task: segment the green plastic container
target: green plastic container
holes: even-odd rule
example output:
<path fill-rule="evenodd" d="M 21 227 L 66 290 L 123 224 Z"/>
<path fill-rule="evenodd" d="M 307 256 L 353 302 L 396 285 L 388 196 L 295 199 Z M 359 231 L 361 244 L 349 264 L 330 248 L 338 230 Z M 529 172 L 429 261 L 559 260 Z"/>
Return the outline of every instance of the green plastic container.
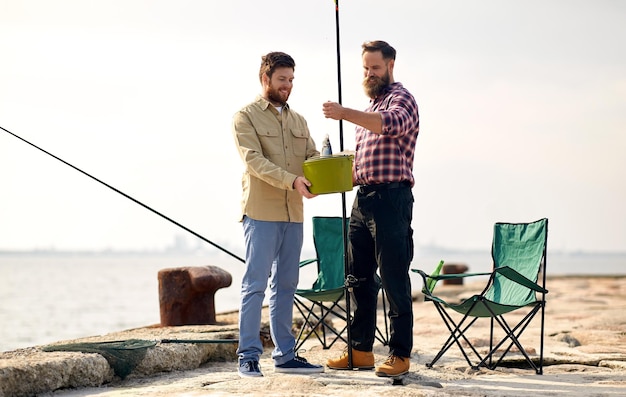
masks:
<path fill-rule="evenodd" d="M 304 176 L 313 184 L 309 187 L 309 191 L 314 194 L 325 194 L 351 191 L 353 187 L 352 182 L 352 168 L 353 156 L 349 155 L 332 155 L 313 158 L 306 160 L 303 164 L 303 168 Z"/>

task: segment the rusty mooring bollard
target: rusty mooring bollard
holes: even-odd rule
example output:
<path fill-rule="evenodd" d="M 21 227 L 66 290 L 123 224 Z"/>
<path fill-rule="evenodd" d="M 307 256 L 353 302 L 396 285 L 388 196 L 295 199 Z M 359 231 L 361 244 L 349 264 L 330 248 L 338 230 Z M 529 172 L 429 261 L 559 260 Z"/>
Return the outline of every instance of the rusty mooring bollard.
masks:
<path fill-rule="evenodd" d="M 467 265 L 463 264 L 457 264 L 451 263 L 453 264 L 444 264 L 442 268 L 443 274 L 460 274 L 465 273 L 469 269 Z M 444 285 L 463 285 L 463 278 L 457 278 L 455 279 L 444 279 L 443 282 Z"/>
<path fill-rule="evenodd" d="M 161 326 L 198 325 L 216 324 L 216 318 L 214 296 L 218 289 L 230 286 L 232 282 L 232 275 L 219 267 L 211 266 L 185 267 L 163 269 L 158 272 L 160 313 Z"/>

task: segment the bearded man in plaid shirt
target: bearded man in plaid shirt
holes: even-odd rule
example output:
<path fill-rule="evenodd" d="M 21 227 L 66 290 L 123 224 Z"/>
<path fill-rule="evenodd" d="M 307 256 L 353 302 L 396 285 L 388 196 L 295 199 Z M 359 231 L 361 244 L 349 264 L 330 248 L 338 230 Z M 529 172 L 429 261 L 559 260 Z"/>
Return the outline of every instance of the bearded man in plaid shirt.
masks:
<path fill-rule="evenodd" d="M 372 349 L 375 336 L 377 299 L 379 288 L 375 275 L 377 270 L 388 298 L 391 333 L 388 359 L 374 370 L 376 375 L 394 377 L 406 374 L 409 370 L 413 339 L 413 318 L 409 267 L 413 257 L 414 247 L 413 242 L 412 215 L 414 198 L 411 189 L 414 184 L 413 167 L 415 145 L 419 131 L 419 119 L 417 103 L 414 98 L 402 84 L 394 81 L 393 74 L 396 50 L 384 41 L 373 41 L 362 44 L 362 56 L 364 72 L 363 85 L 366 93 L 371 99 L 369 107 L 364 111 L 347 108 L 335 102 L 323 103 L 323 111 L 326 118 L 348 121 L 356 125 L 356 147 L 353 171 L 353 185 L 359 186 L 351 212 L 348 235 L 348 260 L 354 275 L 358 282 L 354 289 L 357 308 L 351 325 L 352 353 L 352 368 L 371 369 L 376 365 Z M 349 369 L 347 350 L 339 359 L 328 359 L 327 366 L 332 369 Z"/>

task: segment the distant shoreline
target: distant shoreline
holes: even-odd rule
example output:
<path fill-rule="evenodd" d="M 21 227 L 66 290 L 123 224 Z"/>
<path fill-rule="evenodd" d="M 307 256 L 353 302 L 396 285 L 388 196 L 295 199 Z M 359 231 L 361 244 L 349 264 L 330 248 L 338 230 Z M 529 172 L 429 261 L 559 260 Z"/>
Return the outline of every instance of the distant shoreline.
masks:
<path fill-rule="evenodd" d="M 193 249 L 183 250 L 175 248 L 169 249 L 141 250 L 119 250 L 113 249 L 91 250 L 59 250 L 52 248 L 40 249 L 14 250 L 0 249 L 0 255 L 5 256 L 16 255 L 59 255 L 57 256 L 69 255 L 74 256 L 79 255 L 92 256 L 96 255 L 125 256 L 123 255 L 138 256 L 162 255 L 171 256 L 177 255 L 220 256 L 224 256 L 229 257 L 225 253 L 210 251 L 206 249 Z M 422 255 L 453 255 L 463 254 L 474 255 L 489 252 L 489 248 L 483 249 L 460 249 L 432 246 L 417 246 L 416 253 Z M 610 251 L 562 250 L 549 250 L 548 256 L 610 256 L 615 257 L 622 256 L 626 257 L 626 251 Z M 237 251 L 233 247 L 232 251 Z M 307 256 L 304 252 L 302 256 Z"/>

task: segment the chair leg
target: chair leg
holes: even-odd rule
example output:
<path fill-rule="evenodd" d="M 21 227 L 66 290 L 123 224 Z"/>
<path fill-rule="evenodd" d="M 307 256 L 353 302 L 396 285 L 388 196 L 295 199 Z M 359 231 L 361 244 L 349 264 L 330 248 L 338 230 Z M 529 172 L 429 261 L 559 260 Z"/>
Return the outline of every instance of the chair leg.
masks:
<path fill-rule="evenodd" d="M 324 341 L 323 346 L 324 349 L 329 349 L 339 340 L 341 340 L 347 344 L 347 340 L 342 336 L 347 328 L 347 322 L 346 318 L 342 313 L 346 311 L 344 308 L 338 305 L 338 303 L 334 303 L 330 308 L 328 308 L 321 304 L 319 304 L 322 315 L 319 322 L 320 322 Z M 324 322 L 329 315 L 333 315 L 340 319 L 345 324 L 339 332 Z M 327 343 L 326 328 L 335 336 L 332 341 L 328 345 Z M 342 314 L 334 310 L 332 310 L 336 308 L 340 310 L 341 308 Z"/>
<path fill-rule="evenodd" d="M 538 371 L 535 372 L 539 375 L 543 375 L 543 362 L 544 340 L 544 331 L 545 309 L 545 303 L 546 305 L 545 296 L 545 292 L 543 295 L 543 299 L 540 304 L 541 304 L 541 322 L 540 349 L 540 353 Z M 544 276 L 544 286 L 545 284 L 545 274 Z"/>
<path fill-rule="evenodd" d="M 489 351 L 483 358 L 467 338 L 466 333 L 479 317 L 471 317 L 471 321 L 467 322 L 470 317 L 467 314 L 457 323 L 439 302 L 433 302 L 450 333 L 450 335 L 440 350 L 432 361 L 425 366 L 431 368 L 455 343 L 472 369 L 477 369 L 481 367 L 485 367 L 493 370 L 502 363 L 503 359 L 513 346 L 514 344 L 523 356 L 530 367 L 538 374 L 543 374 L 543 351 L 541 346 L 539 361 L 539 365 L 535 364 L 522 345 L 519 340 L 521 336 L 533 319 L 539 310 L 543 310 L 544 306 L 543 301 L 533 307 L 516 326 L 512 328 L 502 315 L 496 315 L 486 303 L 485 306 L 492 314 L 491 319 Z M 505 335 L 494 347 L 494 335 L 495 323 L 498 323 Z M 461 342 L 464 341 L 478 359 L 478 364 L 473 364 Z M 496 358 L 496 354 L 507 342 L 508 344 L 502 353 Z M 544 324 L 542 320 L 541 329 L 542 339 Z M 472 313 L 470 308 L 466 313 Z"/>
<path fill-rule="evenodd" d="M 296 307 L 302 316 L 303 322 L 300 330 L 296 338 L 296 345 L 294 349 L 297 351 L 308 338 L 314 333 L 314 329 L 311 324 L 311 318 L 314 308 L 314 303 L 310 308 L 302 302 L 296 297 L 294 301 Z M 319 335 L 315 335 L 323 346 L 326 343 L 320 339 Z M 305 335 L 308 327 L 310 329 L 309 333 Z"/>
<path fill-rule="evenodd" d="M 294 299 L 295 306 L 303 317 L 303 322 L 302 327 L 296 338 L 296 345 L 294 349 L 297 351 L 312 334 L 314 334 L 324 349 L 329 349 L 339 339 L 345 342 L 345 338 L 342 335 L 348 326 L 346 326 L 339 332 L 324 322 L 330 315 L 334 315 L 344 322 L 346 321 L 346 317 L 336 309 L 339 309 L 345 313 L 345 309 L 340 306 L 338 301 L 333 303 L 329 308 L 318 302 L 312 302 L 310 307 L 305 304 L 296 296 Z M 330 331 L 335 336 L 332 341 L 328 344 L 326 330 Z M 316 331 L 317 327 L 321 327 L 321 337 Z M 304 335 L 308 327 L 310 330 L 309 334 Z M 317 308 L 319 308 L 320 314 L 315 313 Z"/>
<path fill-rule="evenodd" d="M 489 352 L 491 353 L 486 356 L 489 357 L 489 366 L 491 369 L 492 363 L 492 356 L 491 352 L 495 350 L 493 348 L 494 332 L 494 317 L 490 317 L 490 325 Z M 480 367 L 482 363 L 482 362 L 478 364 L 478 367 Z"/>
<path fill-rule="evenodd" d="M 491 342 L 493 339 L 494 319 L 505 333 L 504 337 L 494 348 L 490 341 L 490 350 L 486 357 L 477 365 L 480 366 L 484 365 L 486 366 L 491 369 L 495 369 L 502 361 L 514 344 L 523 356 L 531 368 L 533 368 L 537 374 L 542 374 L 542 351 L 540 358 L 540 367 L 537 366 L 528 355 L 524 348 L 518 340 L 542 305 L 537 305 L 513 328 L 511 328 L 502 315 L 496 316 L 495 313 L 491 320 Z M 508 346 L 500 356 L 494 365 L 492 360 L 498 349 L 508 341 L 509 340 Z M 489 359 L 489 364 L 485 365 L 487 358 Z"/>
<path fill-rule="evenodd" d="M 440 350 L 432 361 L 425 365 L 430 368 L 455 344 L 456 344 L 466 360 L 469 366 L 475 367 L 462 345 L 460 339 L 463 339 L 480 362 L 484 359 L 481 356 L 470 342 L 465 335 L 465 333 L 475 322 L 478 318 L 472 318 L 466 326 L 462 328 L 470 316 L 466 315 L 460 320 L 458 325 L 439 303 L 434 301 L 435 306 L 449 331 L 450 335 Z"/>
<path fill-rule="evenodd" d="M 325 349 L 326 347 L 326 338 L 324 332 L 322 337 L 316 332 L 316 328 L 320 325 L 320 317 L 315 314 L 316 303 L 312 303 L 311 307 L 309 307 L 296 298 L 294 302 L 303 318 L 303 323 L 299 333 L 296 339 L 296 345 L 294 349 L 297 351 L 302 345 L 311 335 L 315 335 L 315 336 Z M 308 328 L 308 334 L 304 335 Z"/>

